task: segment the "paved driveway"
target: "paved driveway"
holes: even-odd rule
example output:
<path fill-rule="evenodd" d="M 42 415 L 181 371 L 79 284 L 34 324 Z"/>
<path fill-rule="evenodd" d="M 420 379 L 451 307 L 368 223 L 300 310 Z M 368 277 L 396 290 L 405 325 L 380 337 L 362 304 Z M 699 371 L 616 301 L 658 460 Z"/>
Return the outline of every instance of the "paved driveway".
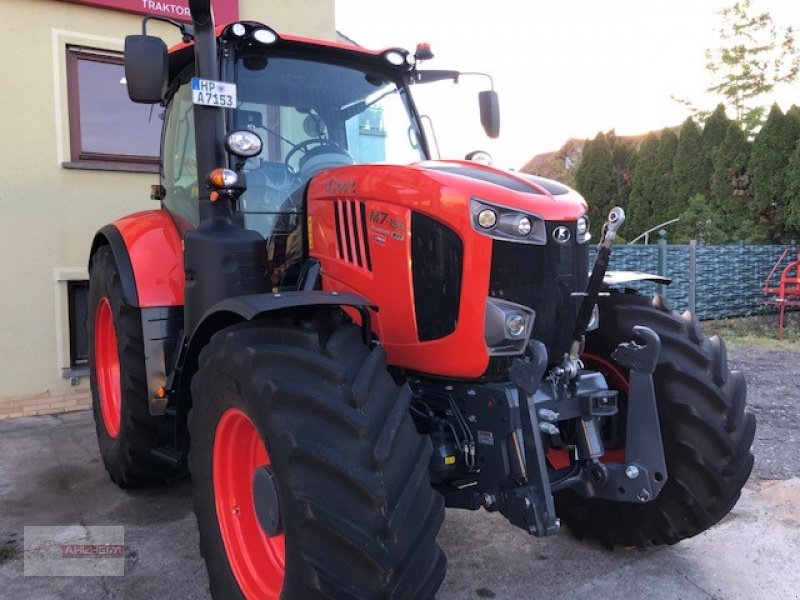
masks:
<path fill-rule="evenodd" d="M 747 367 L 749 397 L 760 420 L 755 448 L 757 469 L 738 504 L 725 520 L 704 534 L 670 548 L 608 552 L 596 546 L 578 543 L 565 530 L 555 538 L 541 540 L 527 536 L 497 515 L 450 510 L 439 539 L 449 558 L 448 576 L 437 598 L 441 600 L 544 598 L 753 599 L 800 599 L 800 460 L 798 427 L 800 406 L 800 354 L 752 349 L 732 350 L 732 363 Z M 190 481 L 182 481 L 161 489 L 121 491 L 110 483 L 99 460 L 90 412 L 51 417 L 39 417 L 0 422 L 0 544 L 18 548 L 16 557 L 0 562 L 0 596 L 4 598 L 68 599 L 87 598 L 208 598 L 206 573 L 197 549 L 197 534 L 190 498 Z M 23 525 L 72 525 L 124 525 L 127 553 L 124 577 L 24 577 L 20 550 Z"/>

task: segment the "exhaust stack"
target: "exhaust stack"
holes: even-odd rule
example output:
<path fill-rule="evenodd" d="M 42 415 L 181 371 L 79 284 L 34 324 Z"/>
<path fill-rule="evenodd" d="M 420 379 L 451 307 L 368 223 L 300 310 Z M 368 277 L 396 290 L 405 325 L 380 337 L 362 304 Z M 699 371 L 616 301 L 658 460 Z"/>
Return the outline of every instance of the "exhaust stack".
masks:
<path fill-rule="evenodd" d="M 208 174 L 214 169 L 227 166 L 224 148 L 224 110 L 219 108 L 194 104 L 196 143 L 200 209 L 201 220 L 209 216 L 211 212 L 210 191 L 205 184 Z M 194 36 L 195 42 L 195 77 L 216 81 L 220 79 L 217 44 L 211 0 L 189 0 L 189 6 L 195 30 Z"/>

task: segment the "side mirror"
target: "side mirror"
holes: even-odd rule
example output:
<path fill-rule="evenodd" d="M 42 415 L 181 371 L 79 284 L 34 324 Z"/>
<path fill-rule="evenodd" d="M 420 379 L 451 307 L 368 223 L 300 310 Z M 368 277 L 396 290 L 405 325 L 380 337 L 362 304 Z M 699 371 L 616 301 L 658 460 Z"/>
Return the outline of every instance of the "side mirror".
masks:
<path fill-rule="evenodd" d="M 129 97 L 133 102 L 151 104 L 160 103 L 165 95 L 168 77 L 168 59 L 167 46 L 161 38 L 144 35 L 130 35 L 125 37 L 124 52 L 125 75 Z"/>
<path fill-rule="evenodd" d="M 488 137 L 495 138 L 499 137 L 500 125 L 500 114 L 498 94 L 493 90 L 489 90 L 479 92 L 479 102 L 481 123 Z"/>

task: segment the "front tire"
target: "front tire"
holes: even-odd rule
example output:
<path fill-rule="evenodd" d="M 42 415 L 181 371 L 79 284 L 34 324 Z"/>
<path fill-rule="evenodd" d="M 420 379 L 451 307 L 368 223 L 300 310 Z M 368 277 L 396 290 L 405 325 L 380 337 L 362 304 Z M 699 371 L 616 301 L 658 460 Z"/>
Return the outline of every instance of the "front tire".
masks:
<path fill-rule="evenodd" d="M 358 328 L 350 324 L 338 327 L 327 339 L 311 329 L 247 322 L 216 333 L 201 354 L 198 371 L 192 382 L 193 407 L 189 416 L 191 447 L 189 458 L 202 553 L 206 562 L 212 595 L 216 598 L 364 598 L 431 599 L 444 578 L 445 558 L 435 539 L 444 517 L 443 499 L 430 486 L 428 471 L 431 443 L 416 431 L 408 410 L 411 393 L 407 386 L 397 386 L 386 370 L 384 349 L 364 347 Z M 277 492 L 277 506 L 254 499 L 252 479 L 267 464 Z M 270 508 L 280 524 L 278 532 L 265 533 L 257 516 Z"/>
<path fill-rule="evenodd" d="M 606 375 L 610 385 L 627 380 L 627 370 L 614 366 L 610 356 L 618 344 L 633 339 L 633 326 L 644 325 L 658 333 L 662 343 L 661 356 L 653 377 L 668 474 L 668 479 L 659 496 L 651 502 L 641 505 L 583 497 L 571 491 L 560 492 L 556 497 L 558 514 L 578 538 L 594 538 L 609 547 L 673 544 L 710 528 L 728 513 L 736 503 L 753 467 L 752 443 L 755 431 L 755 417 L 745 409 L 746 384 L 741 372 L 729 370 L 724 342 L 719 337 L 706 338 L 696 317 L 687 312 L 681 315 L 671 311 L 659 295 L 652 299 L 633 293 L 614 293 L 599 299 L 600 327 L 587 336 L 586 352 L 610 371 Z"/>

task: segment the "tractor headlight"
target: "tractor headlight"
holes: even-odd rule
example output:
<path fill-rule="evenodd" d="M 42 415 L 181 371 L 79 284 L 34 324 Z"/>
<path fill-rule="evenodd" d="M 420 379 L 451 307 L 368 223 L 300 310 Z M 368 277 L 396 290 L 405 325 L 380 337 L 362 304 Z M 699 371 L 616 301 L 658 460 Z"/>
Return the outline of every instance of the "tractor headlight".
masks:
<path fill-rule="evenodd" d="M 232 132 L 226 137 L 225 144 L 228 151 L 238 157 L 245 158 L 255 157 L 261 153 L 263 146 L 261 138 L 254 132 L 247 130 L 238 130 Z"/>
<path fill-rule="evenodd" d="M 470 202 L 470 209 L 472 217 L 473 228 L 477 231 L 493 238 L 530 244 L 545 245 L 547 240 L 545 221 L 537 215 L 506 207 L 496 205 L 478 198 L 473 197 Z"/>
<path fill-rule="evenodd" d="M 584 214 L 579 217 L 576 224 L 576 241 L 579 243 L 585 243 L 591 239 L 590 226 L 588 216 Z"/>
<path fill-rule="evenodd" d="M 478 213 L 477 217 L 477 221 L 478 225 L 484 229 L 491 229 L 496 225 L 497 221 L 497 215 L 495 211 L 491 209 L 483 209 Z"/>
<path fill-rule="evenodd" d="M 493 356 L 514 355 L 521 354 L 525 349 L 529 341 L 535 320 L 535 312 L 529 307 L 497 298 L 489 297 L 486 302 L 484 330 L 484 336 L 489 354 Z"/>
<path fill-rule="evenodd" d="M 519 313 L 512 313 L 506 317 L 506 329 L 509 337 L 515 339 L 522 337 L 524 337 L 526 331 L 527 321 L 526 317 Z"/>

